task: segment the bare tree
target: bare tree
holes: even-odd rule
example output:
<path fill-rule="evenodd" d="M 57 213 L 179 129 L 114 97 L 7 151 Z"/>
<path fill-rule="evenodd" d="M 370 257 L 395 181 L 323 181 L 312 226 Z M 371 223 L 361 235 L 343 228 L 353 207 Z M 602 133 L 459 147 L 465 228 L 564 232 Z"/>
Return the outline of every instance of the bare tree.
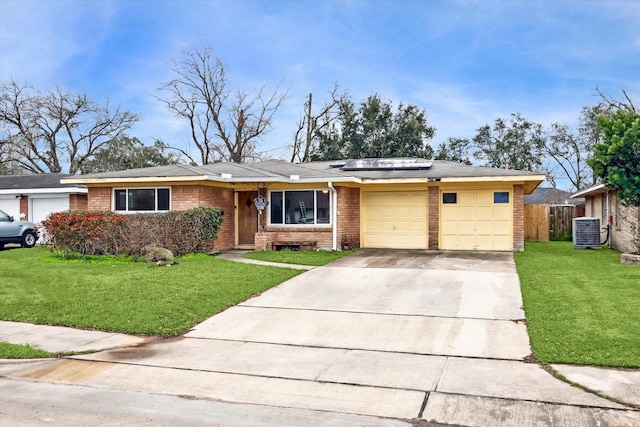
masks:
<path fill-rule="evenodd" d="M 638 114 L 638 111 L 634 103 L 630 97 L 624 89 L 622 89 L 622 94 L 624 98 L 622 101 L 614 99 L 612 96 L 608 96 L 602 93 L 598 87 L 596 87 L 596 91 L 598 95 L 609 111 L 612 110 L 627 110 L 635 114 Z"/>
<path fill-rule="evenodd" d="M 177 77 L 158 88 L 167 97 L 156 97 L 177 117 L 188 121 L 190 128 L 190 138 L 200 153 L 200 164 L 206 164 L 218 161 L 227 161 L 240 163 L 259 158 L 258 143 L 263 135 L 268 132 L 274 115 L 288 97 L 286 90 L 281 90 L 279 84 L 271 93 L 264 84 L 253 96 L 243 90 L 232 91 L 228 88 L 225 67 L 219 58 L 215 57 L 209 44 L 182 51 L 182 58 L 171 60 L 171 69 Z M 183 153 L 192 163 L 197 163 L 187 150 L 171 147 Z"/>
<path fill-rule="evenodd" d="M 86 94 L 63 92 L 58 88 L 54 91 L 42 93 L 12 80 L 2 85 L 0 97 L 0 122 L 2 126 L 3 160 L 29 173 L 62 172 L 65 166 L 72 175 L 80 170 L 81 166 L 101 147 L 112 139 L 120 137 L 139 120 L 139 116 L 117 108 L 111 109 L 108 103 L 103 106 L 88 98 Z"/>
<path fill-rule="evenodd" d="M 311 150 L 312 146 L 312 140 L 315 133 L 331 125 L 332 122 L 337 119 L 339 114 L 338 107 L 341 100 L 345 99 L 346 93 L 338 94 L 339 86 L 336 82 L 333 88 L 329 93 L 331 99 L 323 104 L 319 112 L 315 114 L 312 113 L 312 107 L 313 97 L 310 92 L 308 100 L 304 106 L 305 110 L 305 114 L 298 122 L 293 144 L 292 151 L 291 162 L 306 162 L 310 161 Z"/>

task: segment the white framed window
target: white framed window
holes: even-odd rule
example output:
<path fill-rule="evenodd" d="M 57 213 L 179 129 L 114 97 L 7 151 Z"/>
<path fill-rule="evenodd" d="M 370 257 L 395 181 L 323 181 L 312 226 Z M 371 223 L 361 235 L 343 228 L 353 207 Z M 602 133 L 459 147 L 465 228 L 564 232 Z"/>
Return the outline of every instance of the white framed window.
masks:
<path fill-rule="evenodd" d="M 329 191 L 325 190 L 293 190 L 271 191 L 269 194 L 269 223 L 275 225 L 331 225 L 331 199 Z"/>
<path fill-rule="evenodd" d="M 122 188 L 120 189 L 114 189 L 113 200 L 114 211 L 121 212 L 149 212 L 166 211 L 170 210 L 170 188 Z"/>

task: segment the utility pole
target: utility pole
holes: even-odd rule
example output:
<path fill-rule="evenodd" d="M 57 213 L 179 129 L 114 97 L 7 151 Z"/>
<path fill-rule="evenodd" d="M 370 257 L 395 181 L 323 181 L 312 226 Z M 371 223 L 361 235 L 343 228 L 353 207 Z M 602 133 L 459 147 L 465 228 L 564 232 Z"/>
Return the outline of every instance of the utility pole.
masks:
<path fill-rule="evenodd" d="M 312 103 L 312 93 L 310 93 L 307 107 L 307 125 L 306 144 L 304 156 L 302 160 L 303 162 L 307 162 L 309 159 L 309 155 L 311 143 L 312 134 L 313 126 L 312 121 L 314 121 L 311 115 Z"/>

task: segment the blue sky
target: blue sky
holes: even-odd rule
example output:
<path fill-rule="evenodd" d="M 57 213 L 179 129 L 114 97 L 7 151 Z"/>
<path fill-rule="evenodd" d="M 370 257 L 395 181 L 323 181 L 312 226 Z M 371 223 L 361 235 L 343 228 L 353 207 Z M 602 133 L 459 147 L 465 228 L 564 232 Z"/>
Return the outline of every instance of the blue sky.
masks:
<path fill-rule="evenodd" d="M 437 129 L 433 147 L 450 137 L 473 137 L 477 128 L 515 112 L 541 124 L 576 122 L 581 106 L 596 104 L 595 87 L 618 98 L 623 87 L 636 101 L 640 98 L 640 1 L 304 1 L 162 1 L 144 0 L 116 1 L 0 0 L 0 81 L 5 82 L 11 78 L 43 90 L 56 88 L 86 93 L 95 100 L 120 105 L 124 109 L 141 114 L 142 121 L 128 133 L 149 144 L 155 137 L 182 148 L 188 141 L 187 124 L 175 119 L 155 97 L 158 87 L 172 78 L 168 62 L 183 50 L 203 41 L 212 44 L 216 55 L 226 64 L 231 86 L 250 91 L 264 85 L 289 87 L 290 98 L 274 119 L 272 131 L 264 137 L 262 147 L 273 156 L 286 158 L 296 125 L 309 92 L 320 102 L 337 81 L 357 102 L 376 92 L 385 100 L 414 104 L 426 110 L 431 124 Z"/>

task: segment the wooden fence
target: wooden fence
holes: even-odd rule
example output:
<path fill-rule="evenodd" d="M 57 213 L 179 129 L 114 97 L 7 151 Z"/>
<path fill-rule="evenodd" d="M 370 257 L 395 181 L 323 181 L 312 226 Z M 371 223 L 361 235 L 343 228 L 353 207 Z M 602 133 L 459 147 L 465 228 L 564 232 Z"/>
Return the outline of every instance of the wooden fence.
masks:
<path fill-rule="evenodd" d="M 525 220 L 525 241 L 538 241 L 571 240 L 572 234 L 572 221 L 574 213 L 574 205 L 558 205 L 532 204 L 524 206 Z"/>

